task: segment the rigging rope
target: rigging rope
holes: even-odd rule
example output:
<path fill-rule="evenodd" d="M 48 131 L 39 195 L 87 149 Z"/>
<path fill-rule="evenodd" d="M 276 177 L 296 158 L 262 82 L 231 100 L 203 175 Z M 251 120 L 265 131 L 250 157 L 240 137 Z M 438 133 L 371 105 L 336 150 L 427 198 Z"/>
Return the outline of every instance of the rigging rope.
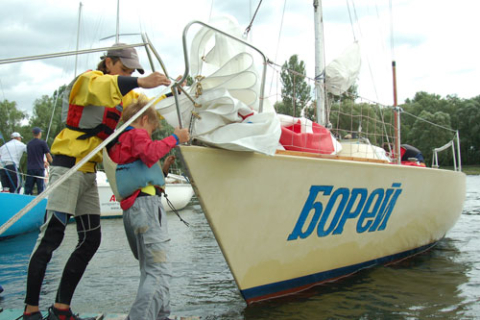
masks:
<path fill-rule="evenodd" d="M 51 115 L 49 124 L 46 137 L 45 140 L 46 141 L 48 142 L 48 139 L 50 134 L 51 128 L 53 121 L 54 115 L 56 110 L 57 102 L 59 96 L 60 94 L 58 89 L 57 92 L 54 102 L 52 113 Z M 62 92 L 62 97 L 64 94 L 64 92 Z"/>
<path fill-rule="evenodd" d="M 168 196 L 164 191 L 164 196 L 168 205 L 171 209 L 177 216 L 180 220 L 182 222 L 188 227 L 191 225 L 188 222 L 181 218 L 180 213 L 179 215 L 178 210 L 174 207 L 173 203 L 169 200 Z"/>
<path fill-rule="evenodd" d="M 411 116 L 417 119 L 418 120 L 420 120 L 429 124 L 440 128 L 446 130 L 453 132 L 457 132 L 458 131 L 447 127 L 446 127 L 439 125 L 427 120 L 413 114 L 405 111 L 404 112 L 403 108 L 401 112 Z"/>
<path fill-rule="evenodd" d="M 280 25 L 278 38 L 277 43 L 277 47 L 275 53 L 275 61 L 277 61 L 278 54 L 280 42 L 282 30 L 283 28 L 283 24 L 285 13 L 285 11 L 287 0 L 284 0 L 284 4 L 282 14 L 281 21 Z M 269 94 L 271 94 L 273 82 L 273 73 L 272 75 L 272 79 L 270 82 L 270 87 Z"/>
<path fill-rule="evenodd" d="M 354 26 L 353 28 L 354 24 L 352 18 L 351 10 L 350 9 L 349 0 L 346 0 L 347 4 L 347 6 L 350 22 L 351 23 L 353 36 L 355 41 L 357 41 L 357 37 L 356 36 Z"/>
<path fill-rule="evenodd" d="M 209 17 L 209 21 L 211 19 L 212 13 L 213 12 L 214 0 L 212 0 L 210 10 Z"/>

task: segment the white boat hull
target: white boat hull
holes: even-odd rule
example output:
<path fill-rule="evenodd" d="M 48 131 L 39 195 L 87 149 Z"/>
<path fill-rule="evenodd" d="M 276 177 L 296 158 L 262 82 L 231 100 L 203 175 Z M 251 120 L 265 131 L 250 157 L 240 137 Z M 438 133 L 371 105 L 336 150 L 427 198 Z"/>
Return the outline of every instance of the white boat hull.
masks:
<path fill-rule="evenodd" d="M 456 222 L 462 211 L 466 185 L 465 175 L 460 172 L 377 163 L 285 155 L 266 156 L 259 154 L 190 146 L 181 146 L 181 154 L 196 194 L 243 297 L 249 303 L 303 290 L 317 284 L 347 275 L 364 268 L 405 258 L 427 249 L 441 239 Z"/>
<path fill-rule="evenodd" d="M 112 190 L 108 184 L 99 184 L 98 188 L 101 210 L 101 218 L 108 218 L 121 217 L 123 213 L 119 203 L 116 200 Z M 187 206 L 194 194 L 193 188 L 190 184 L 182 183 L 178 183 L 166 184 L 166 194 L 176 210 L 180 210 Z M 172 211 L 172 210 L 168 204 L 164 195 L 162 195 L 162 202 L 163 206 L 167 212 Z"/>

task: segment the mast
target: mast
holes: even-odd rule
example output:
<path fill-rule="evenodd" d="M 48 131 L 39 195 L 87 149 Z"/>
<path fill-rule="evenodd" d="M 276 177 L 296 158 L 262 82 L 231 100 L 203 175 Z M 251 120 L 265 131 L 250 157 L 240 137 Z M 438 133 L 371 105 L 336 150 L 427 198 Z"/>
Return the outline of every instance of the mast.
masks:
<path fill-rule="evenodd" d="M 79 38 L 80 30 L 81 16 L 82 4 L 80 1 L 79 6 L 79 11 L 77 29 L 77 36 L 76 51 L 80 50 L 79 49 Z M 74 74 L 74 78 L 76 78 L 77 72 L 77 67 L 78 55 L 75 55 L 75 65 Z"/>
<path fill-rule="evenodd" d="M 324 87 L 325 79 L 324 73 L 325 65 L 324 33 L 323 24 L 323 20 L 322 5 L 321 0 L 314 0 L 313 3 L 314 10 L 315 40 L 315 81 L 317 105 L 317 123 L 326 127 L 328 124 L 328 120 L 326 116 L 325 107 L 325 85 Z"/>
<path fill-rule="evenodd" d="M 119 1 L 121 0 L 117 0 L 117 7 L 116 24 L 116 42 L 114 43 L 119 43 Z"/>
<path fill-rule="evenodd" d="M 394 107 L 394 121 L 395 141 L 395 145 L 394 145 L 397 164 L 401 164 L 400 139 L 401 139 L 400 134 L 400 118 L 401 108 L 398 107 L 397 99 L 397 95 L 396 72 L 396 63 L 394 59 L 392 62 L 393 85 Z"/>

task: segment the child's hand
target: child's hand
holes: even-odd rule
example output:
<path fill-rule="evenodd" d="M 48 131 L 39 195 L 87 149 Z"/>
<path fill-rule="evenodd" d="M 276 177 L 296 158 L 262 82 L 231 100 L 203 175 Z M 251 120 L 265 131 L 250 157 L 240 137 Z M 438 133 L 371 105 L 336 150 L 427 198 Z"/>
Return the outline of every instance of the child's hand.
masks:
<path fill-rule="evenodd" d="M 186 86 L 187 82 L 187 80 L 186 80 L 181 84 L 182 88 L 184 86 Z M 176 79 L 176 81 L 179 81 L 182 77 L 182 75 L 179 75 Z"/>
<path fill-rule="evenodd" d="M 173 164 L 176 157 L 173 155 L 169 155 L 169 156 L 165 158 L 164 164 L 164 168 L 165 166 L 169 166 L 167 168 L 167 171 L 169 167 Z"/>
<path fill-rule="evenodd" d="M 190 138 L 189 134 L 188 129 L 185 128 L 181 129 L 178 126 L 176 129 L 175 127 L 174 134 L 178 136 L 179 142 L 179 143 L 183 143 L 188 142 Z"/>
<path fill-rule="evenodd" d="M 185 87 L 187 83 L 187 80 L 185 80 L 182 84 L 181 82 L 181 87 Z M 182 75 L 179 75 L 176 79 L 177 83 L 182 77 Z M 181 89 L 179 87 L 178 89 L 178 93 L 181 93 Z"/>
<path fill-rule="evenodd" d="M 167 176 L 171 165 L 173 164 L 176 157 L 173 155 L 169 155 L 169 156 L 165 158 L 163 165 L 162 170 L 163 171 L 165 176 Z"/>

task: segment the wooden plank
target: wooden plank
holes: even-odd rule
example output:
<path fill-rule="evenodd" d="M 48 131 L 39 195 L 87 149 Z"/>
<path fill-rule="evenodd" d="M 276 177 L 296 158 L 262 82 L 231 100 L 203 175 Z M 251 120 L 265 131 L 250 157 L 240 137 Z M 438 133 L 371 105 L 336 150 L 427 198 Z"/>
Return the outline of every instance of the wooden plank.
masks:
<path fill-rule="evenodd" d="M 96 320 L 125 320 L 128 314 L 117 314 L 111 313 L 113 314 L 93 313 L 80 313 L 80 318 L 92 318 L 92 317 Z M 20 319 L 23 313 L 23 309 L 4 309 L 0 311 L 0 320 L 13 320 Z M 175 320 L 200 320 L 200 317 L 196 316 L 178 316 L 172 315 L 168 318 Z M 47 310 L 46 312 L 42 312 L 43 317 L 46 317 L 48 314 Z"/>
<path fill-rule="evenodd" d="M 102 319 L 97 319 L 100 320 L 125 320 L 127 316 L 127 314 L 105 314 Z M 200 317 L 194 316 L 180 316 L 170 315 L 169 318 L 173 320 L 200 320 Z M 91 314 L 82 314 L 79 316 L 83 317 L 92 316 Z"/>
<path fill-rule="evenodd" d="M 11 320 L 22 319 L 23 311 L 23 309 L 4 309 L 0 311 L 0 320 Z M 48 312 L 42 312 L 43 317 L 46 317 L 48 314 Z"/>

